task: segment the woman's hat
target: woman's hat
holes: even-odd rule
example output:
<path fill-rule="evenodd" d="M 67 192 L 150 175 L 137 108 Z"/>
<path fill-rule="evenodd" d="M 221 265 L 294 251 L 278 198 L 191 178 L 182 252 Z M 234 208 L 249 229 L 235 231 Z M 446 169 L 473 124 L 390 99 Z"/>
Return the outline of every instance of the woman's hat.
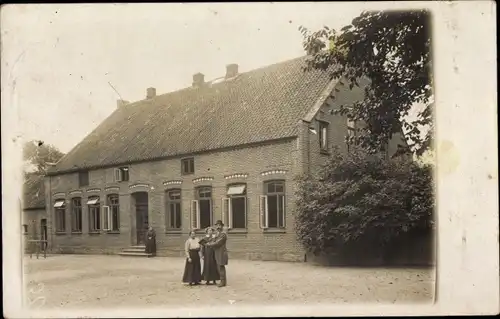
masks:
<path fill-rule="evenodd" d="M 215 224 L 216 225 L 224 226 L 223 222 L 221 220 L 217 220 Z"/>
<path fill-rule="evenodd" d="M 212 231 L 214 230 L 213 227 L 207 227 L 205 230 L 205 231 L 207 234 L 209 230 L 213 230 Z"/>

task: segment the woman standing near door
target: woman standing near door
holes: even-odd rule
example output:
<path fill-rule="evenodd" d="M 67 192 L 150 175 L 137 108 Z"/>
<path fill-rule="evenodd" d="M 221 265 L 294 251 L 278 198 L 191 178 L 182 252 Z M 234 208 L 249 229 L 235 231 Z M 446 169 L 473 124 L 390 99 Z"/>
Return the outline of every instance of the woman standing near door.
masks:
<path fill-rule="evenodd" d="M 147 254 L 151 254 L 151 256 L 156 256 L 156 234 L 153 228 L 154 227 L 149 227 L 149 229 L 146 234 L 145 243 L 146 246 L 145 251 Z"/>

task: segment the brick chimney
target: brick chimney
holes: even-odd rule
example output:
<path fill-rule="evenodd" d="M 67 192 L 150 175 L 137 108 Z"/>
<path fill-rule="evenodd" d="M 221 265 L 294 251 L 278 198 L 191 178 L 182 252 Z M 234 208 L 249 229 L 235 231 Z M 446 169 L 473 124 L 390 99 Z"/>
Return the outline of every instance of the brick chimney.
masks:
<path fill-rule="evenodd" d="M 151 87 L 147 89 L 147 94 L 146 98 L 149 99 L 154 98 L 156 95 L 156 88 Z"/>
<path fill-rule="evenodd" d="M 199 87 L 203 86 L 204 82 L 204 74 L 200 73 L 197 73 L 193 75 L 193 87 Z"/>
<path fill-rule="evenodd" d="M 228 79 L 236 76 L 237 74 L 238 76 L 238 64 L 230 64 L 226 66 L 226 73 L 225 78 Z"/>
<path fill-rule="evenodd" d="M 118 108 L 125 105 L 130 103 L 130 102 L 125 100 L 119 99 L 117 101 L 117 106 Z"/>

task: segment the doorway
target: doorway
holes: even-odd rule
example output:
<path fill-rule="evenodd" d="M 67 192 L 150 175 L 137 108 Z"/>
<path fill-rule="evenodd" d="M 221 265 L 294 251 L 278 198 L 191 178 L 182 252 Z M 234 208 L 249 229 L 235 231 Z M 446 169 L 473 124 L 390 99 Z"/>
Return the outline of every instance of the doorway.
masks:
<path fill-rule="evenodd" d="M 138 245 L 145 245 L 145 237 L 149 226 L 148 209 L 148 192 L 139 192 L 132 195 L 135 201 L 136 230 L 136 240 Z"/>
<path fill-rule="evenodd" d="M 45 219 L 41 219 L 40 226 L 41 227 L 40 231 L 41 237 L 40 239 L 46 241 L 48 236 L 47 235 L 47 220 Z M 42 242 L 40 243 L 41 247 L 40 247 L 44 252 L 47 248 L 48 242 Z"/>

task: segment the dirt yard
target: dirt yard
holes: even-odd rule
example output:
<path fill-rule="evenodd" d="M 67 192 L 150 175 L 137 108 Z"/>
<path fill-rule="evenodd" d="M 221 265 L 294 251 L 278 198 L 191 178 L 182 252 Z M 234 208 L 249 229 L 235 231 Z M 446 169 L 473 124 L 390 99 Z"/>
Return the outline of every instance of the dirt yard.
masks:
<path fill-rule="evenodd" d="M 25 257 L 24 262 L 26 291 L 25 295 L 33 306 L 48 309 L 53 308 L 112 307 L 177 306 L 231 304 L 279 304 L 292 302 L 296 304 L 371 302 L 388 303 L 432 302 L 434 287 L 434 269 L 391 269 L 322 267 L 304 263 L 292 263 L 231 260 L 227 268 L 228 276 L 228 286 L 223 288 L 202 285 L 190 287 L 180 283 L 184 266 L 184 259 L 159 257 L 149 259 L 133 257 L 76 255 L 55 255 L 40 259 Z"/>

